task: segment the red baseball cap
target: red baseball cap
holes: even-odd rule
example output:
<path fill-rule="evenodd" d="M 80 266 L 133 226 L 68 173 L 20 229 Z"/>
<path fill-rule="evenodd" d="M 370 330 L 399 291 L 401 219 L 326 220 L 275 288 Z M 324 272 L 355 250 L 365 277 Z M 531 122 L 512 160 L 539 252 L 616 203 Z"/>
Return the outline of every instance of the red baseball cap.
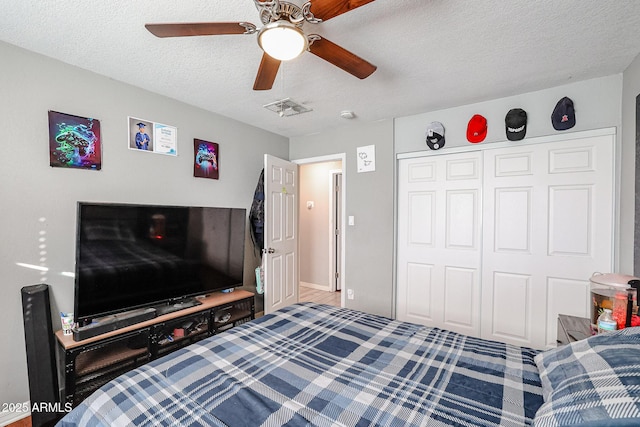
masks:
<path fill-rule="evenodd" d="M 473 143 L 477 143 L 481 142 L 485 139 L 487 132 L 487 122 L 486 118 L 480 115 L 476 114 L 470 120 L 468 124 L 467 131 L 467 138 L 469 142 Z"/>

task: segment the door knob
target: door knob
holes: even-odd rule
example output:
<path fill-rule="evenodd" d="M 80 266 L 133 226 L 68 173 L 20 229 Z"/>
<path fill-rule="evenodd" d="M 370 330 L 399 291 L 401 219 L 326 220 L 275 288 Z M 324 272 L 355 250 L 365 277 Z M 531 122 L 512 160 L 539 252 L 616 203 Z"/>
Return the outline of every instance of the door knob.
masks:
<path fill-rule="evenodd" d="M 275 253 L 275 249 L 273 248 L 268 248 L 267 252 L 270 254 L 271 254 Z"/>

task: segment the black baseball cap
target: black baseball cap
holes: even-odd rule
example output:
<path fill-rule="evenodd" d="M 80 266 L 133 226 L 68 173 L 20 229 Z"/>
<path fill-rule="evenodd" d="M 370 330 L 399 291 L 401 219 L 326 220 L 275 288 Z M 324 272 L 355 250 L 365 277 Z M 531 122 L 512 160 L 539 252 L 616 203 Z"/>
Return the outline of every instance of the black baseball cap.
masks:
<path fill-rule="evenodd" d="M 521 140 L 525 137 L 526 133 L 527 119 L 527 112 L 520 108 L 516 108 L 509 110 L 505 117 L 505 128 L 507 139 L 511 141 L 517 141 Z"/>

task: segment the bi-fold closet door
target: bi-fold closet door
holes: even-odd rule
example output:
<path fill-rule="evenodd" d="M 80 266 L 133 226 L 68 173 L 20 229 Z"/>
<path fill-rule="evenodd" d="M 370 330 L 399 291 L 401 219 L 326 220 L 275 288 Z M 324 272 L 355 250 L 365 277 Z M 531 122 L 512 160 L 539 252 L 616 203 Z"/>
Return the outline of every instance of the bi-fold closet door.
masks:
<path fill-rule="evenodd" d="M 481 243 L 482 153 L 478 151 L 467 153 L 430 156 L 399 160 L 398 209 L 397 315 L 398 319 L 427 325 L 441 327 L 474 336 L 480 335 L 480 315 Z"/>
<path fill-rule="evenodd" d="M 570 135 L 571 139 L 518 145 L 496 144 L 497 148 L 450 154 L 436 154 L 398 160 L 398 216 L 397 315 L 400 319 L 448 329 L 475 336 L 539 348 L 555 345 L 556 321 L 558 313 L 587 317 L 589 312 L 589 278 L 594 271 L 612 272 L 614 223 L 614 134 L 609 130 Z"/>

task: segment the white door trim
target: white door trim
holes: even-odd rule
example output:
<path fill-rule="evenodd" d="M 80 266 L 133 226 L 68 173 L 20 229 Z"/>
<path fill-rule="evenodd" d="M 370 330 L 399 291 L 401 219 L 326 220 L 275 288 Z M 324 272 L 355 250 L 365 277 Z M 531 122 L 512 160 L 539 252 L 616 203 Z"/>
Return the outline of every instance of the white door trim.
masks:
<path fill-rule="evenodd" d="M 327 155 L 291 160 L 294 163 L 301 165 L 314 163 L 318 163 L 334 161 L 342 161 L 342 203 L 341 228 L 342 232 L 340 242 L 342 247 L 341 256 L 341 260 L 340 275 L 343 281 L 342 284 L 343 284 L 342 288 L 345 288 L 344 280 L 345 276 L 346 232 L 346 205 L 347 184 L 346 152 Z M 345 308 L 345 296 L 346 292 L 341 292 L 341 306 Z"/>
<path fill-rule="evenodd" d="M 333 293 L 338 290 L 338 284 L 342 279 L 342 271 L 337 271 L 336 260 L 336 252 L 342 249 L 342 243 L 338 246 L 336 242 L 335 232 L 338 228 L 340 238 L 344 233 L 342 221 L 336 221 L 336 209 L 340 206 L 337 206 L 335 194 L 337 190 L 333 187 L 338 184 L 340 189 L 339 192 L 341 197 L 343 182 L 343 169 L 333 169 L 329 171 L 329 229 L 330 237 L 329 260 L 330 288 Z M 334 274 L 337 272 L 339 273 L 339 278 Z M 339 181 L 336 181 L 339 179 L 335 175 L 340 175 Z M 342 210 L 339 215 L 342 216 Z"/>

